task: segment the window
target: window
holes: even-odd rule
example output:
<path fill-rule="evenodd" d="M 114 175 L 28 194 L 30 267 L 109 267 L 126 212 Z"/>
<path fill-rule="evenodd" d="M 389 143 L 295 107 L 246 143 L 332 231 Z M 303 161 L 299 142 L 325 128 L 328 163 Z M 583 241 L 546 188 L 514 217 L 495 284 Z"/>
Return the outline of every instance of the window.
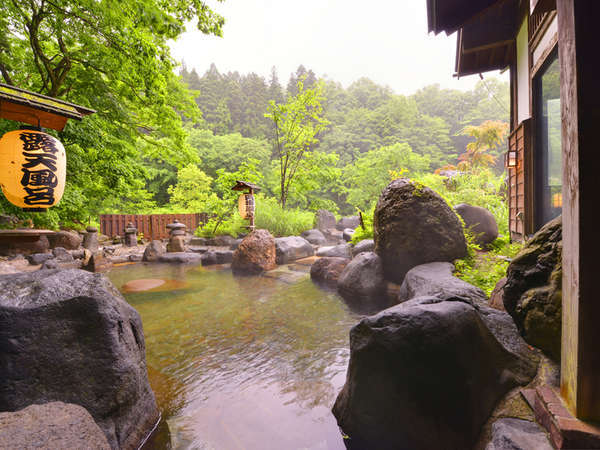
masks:
<path fill-rule="evenodd" d="M 535 205 L 535 228 L 539 229 L 546 223 L 562 213 L 562 173 L 561 130 L 560 87 L 558 53 L 556 48 L 547 59 L 534 78 L 533 87 L 534 115 L 536 132 L 535 137 L 535 165 L 534 169 L 535 187 L 534 191 Z"/>

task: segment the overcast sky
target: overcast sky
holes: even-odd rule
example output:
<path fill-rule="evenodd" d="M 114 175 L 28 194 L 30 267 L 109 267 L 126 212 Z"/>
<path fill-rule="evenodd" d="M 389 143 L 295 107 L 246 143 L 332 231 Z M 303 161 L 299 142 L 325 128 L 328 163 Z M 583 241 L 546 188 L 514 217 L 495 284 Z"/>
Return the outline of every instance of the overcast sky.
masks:
<path fill-rule="evenodd" d="M 285 86 L 291 73 L 301 64 L 317 74 L 340 82 L 346 87 L 360 77 L 367 77 L 380 84 L 388 85 L 398 94 L 409 94 L 428 84 L 438 83 L 443 87 L 459 89 L 471 89 L 478 80 L 478 75 L 459 79 L 453 78 L 456 39 L 455 35 L 427 35 L 426 0 L 301 0 L 226 0 L 223 4 L 208 0 L 213 9 L 225 17 L 226 22 L 222 38 L 204 35 L 190 26 L 187 32 L 172 44 L 172 53 L 177 60 L 185 62 L 189 69 L 195 68 L 201 76 L 213 61 L 221 73 L 232 71 L 243 73 L 255 72 L 268 79 L 272 65 L 276 66 L 281 83 Z M 497 72 L 484 77 L 499 76 Z"/>

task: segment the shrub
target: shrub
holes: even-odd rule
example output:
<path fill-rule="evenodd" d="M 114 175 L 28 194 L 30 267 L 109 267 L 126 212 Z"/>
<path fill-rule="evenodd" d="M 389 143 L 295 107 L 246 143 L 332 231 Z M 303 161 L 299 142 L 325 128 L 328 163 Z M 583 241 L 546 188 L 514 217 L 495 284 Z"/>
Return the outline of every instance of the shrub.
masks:
<path fill-rule="evenodd" d="M 371 210 L 367 212 L 359 211 L 362 217 L 364 227 L 360 226 L 356 228 L 351 240 L 351 243 L 355 245 L 359 242 L 366 239 L 373 239 L 374 235 L 373 229 L 374 205 Z"/>
<path fill-rule="evenodd" d="M 454 261 L 456 270 L 454 275 L 463 280 L 480 288 L 489 296 L 500 279 L 506 276 L 506 272 L 510 259 L 516 255 L 522 247 L 521 243 L 516 242 L 510 243 L 508 237 L 502 238 L 498 238 L 491 246 L 491 250 L 487 252 L 480 252 L 477 246 L 473 244 L 472 235 L 466 233 L 469 251 L 469 255 L 466 258 Z"/>
<path fill-rule="evenodd" d="M 282 209 L 278 202 L 273 198 L 269 198 L 257 196 L 256 218 L 255 223 L 257 228 L 266 229 L 275 236 L 285 236 L 298 235 L 304 231 L 312 228 L 314 221 L 314 213 L 298 209 L 294 209 L 290 208 Z"/>

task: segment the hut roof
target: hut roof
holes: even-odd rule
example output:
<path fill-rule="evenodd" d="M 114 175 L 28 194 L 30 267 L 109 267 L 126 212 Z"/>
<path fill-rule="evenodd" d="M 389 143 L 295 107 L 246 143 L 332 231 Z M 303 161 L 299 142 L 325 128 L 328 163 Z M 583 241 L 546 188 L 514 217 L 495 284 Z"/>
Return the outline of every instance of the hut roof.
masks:
<path fill-rule="evenodd" d="M 250 189 L 254 191 L 258 191 L 262 188 L 252 183 L 244 181 L 238 180 L 236 180 L 236 185 L 235 185 L 230 189 L 237 191 L 242 191 L 248 189 Z"/>
<path fill-rule="evenodd" d="M 37 126 L 54 129 L 59 131 L 63 129 L 68 119 L 80 120 L 85 116 L 94 113 L 94 110 L 61 100 L 43 95 L 5 84 L 0 83 L 0 117 Z"/>

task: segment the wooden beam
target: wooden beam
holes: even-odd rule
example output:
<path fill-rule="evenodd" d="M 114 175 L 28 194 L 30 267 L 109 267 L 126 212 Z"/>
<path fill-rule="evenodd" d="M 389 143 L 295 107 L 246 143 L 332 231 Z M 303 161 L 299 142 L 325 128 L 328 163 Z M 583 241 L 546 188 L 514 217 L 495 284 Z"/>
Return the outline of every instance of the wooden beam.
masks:
<path fill-rule="evenodd" d="M 600 16 L 600 1 L 557 0 L 559 39 L 562 130 L 563 175 L 563 259 L 561 393 L 574 414 L 581 420 L 600 421 L 600 304 L 597 291 L 597 272 L 600 243 L 597 233 L 596 221 L 600 183 L 595 164 L 590 164 L 590 160 L 596 157 L 598 128 L 600 121 L 600 89 L 597 78 L 598 70 L 597 47 L 597 20 Z"/>

